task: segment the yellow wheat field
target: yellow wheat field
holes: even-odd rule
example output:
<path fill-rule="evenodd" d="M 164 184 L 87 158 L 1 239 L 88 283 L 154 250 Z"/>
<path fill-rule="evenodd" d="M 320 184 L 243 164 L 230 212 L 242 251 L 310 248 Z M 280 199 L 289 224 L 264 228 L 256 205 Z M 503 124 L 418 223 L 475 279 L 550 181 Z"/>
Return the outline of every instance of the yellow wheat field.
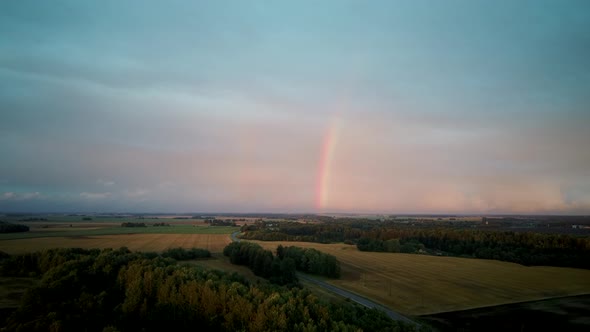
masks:
<path fill-rule="evenodd" d="M 336 256 L 342 264 L 342 277 L 338 280 L 328 280 L 333 284 L 370 298 L 404 314 L 415 315 L 457 310 L 554 297 L 584 294 L 590 293 L 590 270 L 550 267 L 527 267 L 512 263 L 489 260 L 407 254 L 362 252 L 357 250 L 355 246 L 340 244 L 323 244 L 300 242 L 272 242 L 254 241 L 266 248 L 274 251 L 278 245 L 311 247 Z"/>
<path fill-rule="evenodd" d="M 117 248 L 125 246 L 131 250 L 144 251 L 160 251 L 170 248 L 178 247 L 191 248 L 202 248 L 210 250 L 212 252 L 222 252 L 224 247 L 231 242 L 230 238 L 228 234 L 125 234 L 121 235 L 83 236 L 61 237 L 51 237 L 10 240 L 4 240 L 0 241 L 0 250 L 12 254 L 28 252 L 52 248 Z"/>

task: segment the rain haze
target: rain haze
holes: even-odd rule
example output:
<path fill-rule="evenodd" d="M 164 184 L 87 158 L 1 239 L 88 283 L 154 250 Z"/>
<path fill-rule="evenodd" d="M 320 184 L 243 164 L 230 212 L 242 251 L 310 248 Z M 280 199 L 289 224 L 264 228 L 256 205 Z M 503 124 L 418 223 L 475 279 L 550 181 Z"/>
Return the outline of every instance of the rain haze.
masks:
<path fill-rule="evenodd" d="M 590 214 L 590 1 L 92 1 L 55 1 L 1 1 L 0 11 L 0 211 L 60 212 L 65 211 L 219 212 L 500 213 L 555 214 Z"/>

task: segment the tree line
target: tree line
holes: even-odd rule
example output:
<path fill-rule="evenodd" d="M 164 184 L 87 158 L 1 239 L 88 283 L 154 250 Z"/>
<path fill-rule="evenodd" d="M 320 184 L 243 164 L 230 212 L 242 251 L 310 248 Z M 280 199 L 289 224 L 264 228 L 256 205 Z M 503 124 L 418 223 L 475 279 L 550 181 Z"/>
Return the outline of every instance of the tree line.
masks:
<path fill-rule="evenodd" d="M 329 303 L 313 295 L 309 290 L 295 287 L 289 288 L 266 283 L 250 284 L 243 276 L 179 264 L 174 260 L 155 253 L 130 252 L 126 247 L 116 250 L 57 249 L 22 255 L 0 255 L 0 276 L 35 276 L 40 279 L 37 285 L 26 292 L 19 307 L 8 316 L 0 319 L 3 328 L 10 331 L 158 331 L 164 330 L 183 331 L 194 330 L 243 331 L 412 331 L 416 327 L 391 320 L 382 312 L 349 303 Z"/>
<path fill-rule="evenodd" d="M 145 223 L 141 222 L 142 223 L 136 222 L 123 222 L 122 224 L 121 222 L 121 227 L 147 227 Z"/>
<path fill-rule="evenodd" d="M 296 269 L 302 272 L 324 276 L 332 278 L 340 278 L 340 264 L 336 257 L 322 252 L 312 248 L 304 248 L 293 246 L 284 247 L 280 244 L 277 248 L 277 256 L 281 259 L 291 259 L 294 261 Z"/>
<path fill-rule="evenodd" d="M 314 249 L 309 249 L 292 246 L 288 247 L 278 246 L 276 256 L 269 250 L 263 249 L 260 245 L 253 243 L 241 241 L 242 242 L 233 242 L 224 248 L 224 255 L 229 257 L 232 264 L 242 265 L 246 265 L 257 275 L 268 279 L 272 282 L 280 285 L 291 284 L 296 284 L 298 281 L 295 271 L 299 271 L 333 278 L 340 278 L 340 262 L 332 255 L 324 253 Z"/>
<path fill-rule="evenodd" d="M 235 227 L 237 226 L 234 220 L 226 219 L 227 220 L 211 219 L 207 219 L 206 218 L 205 223 L 207 223 L 211 226 L 226 226 Z"/>
<path fill-rule="evenodd" d="M 176 260 L 190 260 L 197 259 L 210 258 L 211 254 L 209 250 L 197 248 L 193 248 L 187 249 L 179 247 L 177 248 L 171 248 L 166 250 L 162 252 L 161 256 L 165 258 L 172 258 Z"/>
<path fill-rule="evenodd" d="M 233 242 L 227 245 L 223 250 L 223 254 L 229 258 L 232 264 L 240 265 L 244 265 L 250 268 L 255 275 L 268 279 L 272 283 L 280 285 L 294 285 L 298 283 L 298 279 L 296 275 L 296 268 L 295 263 L 292 258 L 283 259 L 275 255 L 269 250 L 263 249 L 260 245 L 253 243 L 241 241 L 242 242 Z"/>
<path fill-rule="evenodd" d="M 311 224 L 292 222 L 275 223 L 269 228 L 263 221 L 241 228 L 245 233 L 241 238 L 270 241 L 303 241 L 324 243 L 341 242 L 356 245 L 359 250 L 370 251 L 424 253 L 502 260 L 527 265 L 544 265 L 590 269 L 590 238 L 581 236 L 527 232 L 497 231 L 466 228 L 444 227 L 428 225 L 409 225 L 357 219 L 358 220 L 340 220 Z"/>
<path fill-rule="evenodd" d="M 8 233 L 21 232 L 25 232 L 29 231 L 29 227 L 25 225 L 20 224 L 16 224 L 2 221 L 0 221 L 0 233 Z"/>

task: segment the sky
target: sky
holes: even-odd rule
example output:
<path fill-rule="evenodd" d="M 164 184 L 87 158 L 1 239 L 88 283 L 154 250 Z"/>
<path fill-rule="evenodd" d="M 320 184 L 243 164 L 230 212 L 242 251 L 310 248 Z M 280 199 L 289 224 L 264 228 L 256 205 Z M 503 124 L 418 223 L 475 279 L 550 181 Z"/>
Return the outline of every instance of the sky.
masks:
<path fill-rule="evenodd" d="M 499 0 L 396 1 L 305 1 L 128 1 L 41 1 L 0 1 L 0 212 L 212 212 L 500 214 L 590 214 L 590 1 Z"/>

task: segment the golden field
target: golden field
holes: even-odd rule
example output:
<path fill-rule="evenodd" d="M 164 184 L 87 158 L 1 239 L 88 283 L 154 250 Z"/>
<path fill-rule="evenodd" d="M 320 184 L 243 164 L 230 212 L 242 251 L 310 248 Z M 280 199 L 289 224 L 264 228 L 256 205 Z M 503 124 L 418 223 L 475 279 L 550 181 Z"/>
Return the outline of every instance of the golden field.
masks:
<path fill-rule="evenodd" d="M 590 270 L 550 267 L 527 267 L 512 263 L 488 260 L 406 254 L 360 252 L 353 246 L 342 244 L 323 244 L 303 242 L 274 242 L 254 241 L 273 252 L 279 244 L 287 246 L 311 247 L 336 256 L 342 264 L 342 278 L 328 282 L 381 303 L 405 315 L 419 315 L 557 297 L 585 294 L 590 294 Z M 171 247 L 204 248 L 215 254 L 221 253 L 224 247 L 231 242 L 229 234 L 201 233 L 205 231 L 219 231 L 214 229 L 186 227 L 186 231 L 202 232 L 198 234 L 157 234 L 145 233 L 98 235 L 83 235 L 74 230 L 64 233 L 72 235 L 0 240 L 0 250 L 12 254 L 55 248 L 77 247 L 84 248 L 118 248 L 124 246 L 132 250 L 145 251 L 161 251 Z M 229 264 L 224 258 L 216 254 L 217 259 L 202 263 L 211 268 L 226 269 Z"/>
<path fill-rule="evenodd" d="M 5 240 L 0 241 L 0 250 L 12 254 L 29 252 L 52 248 L 70 248 L 74 247 L 83 248 L 117 248 L 125 246 L 134 251 L 161 251 L 170 248 L 178 247 L 189 248 L 202 248 L 210 250 L 212 252 L 222 252 L 224 247 L 232 241 L 228 234 L 122 234 L 118 235 L 80 236 L 54 237 L 30 238 L 23 239 Z"/>
<path fill-rule="evenodd" d="M 317 249 L 335 256 L 341 261 L 342 277 L 338 280 L 328 280 L 328 282 L 354 292 L 381 303 L 401 313 L 409 315 L 420 315 L 541 299 L 555 297 L 577 295 L 590 293 L 590 270 L 552 267 L 527 267 L 513 263 L 489 260 L 449 257 L 441 257 L 411 254 L 360 252 L 353 246 L 342 244 L 323 244 L 303 242 L 273 242 L 253 241 L 274 252 L 278 245 L 308 247 Z"/>

